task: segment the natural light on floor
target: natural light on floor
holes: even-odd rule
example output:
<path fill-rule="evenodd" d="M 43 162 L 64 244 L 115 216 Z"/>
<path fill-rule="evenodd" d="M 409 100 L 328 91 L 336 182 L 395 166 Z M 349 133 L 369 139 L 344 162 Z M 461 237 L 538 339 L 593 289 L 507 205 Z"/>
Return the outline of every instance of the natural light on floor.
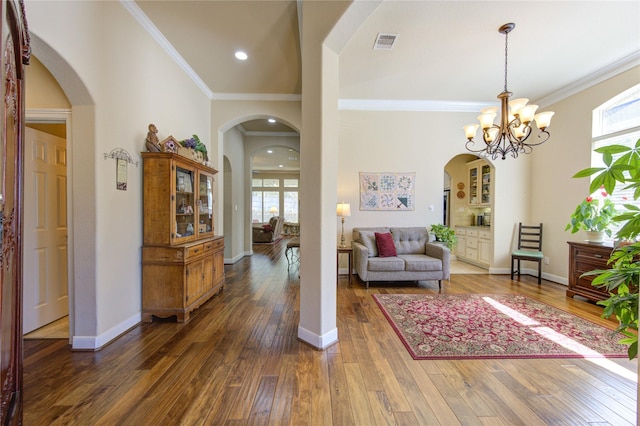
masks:
<path fill-rule="evenodd" d="M 589 353 L 593 355 L 599 355 L 598 353 L 587 347 L 547 327 L 543 326 L 537 321 L 524 315 L 517 311 L 496 301 L 490 297 L 483 297 L 484 300 L 496 309 L 520 323 L 527 326 L 531 326 L 532 330 L 546 338 L 564 347 L 577 353 Z M 637 382 L 637 374 L 617 364 L 606 358 L 603 357 L 599 358 L 583 358 L 586 360 L 603 367 L 616 374 L 627 379 Z"/>

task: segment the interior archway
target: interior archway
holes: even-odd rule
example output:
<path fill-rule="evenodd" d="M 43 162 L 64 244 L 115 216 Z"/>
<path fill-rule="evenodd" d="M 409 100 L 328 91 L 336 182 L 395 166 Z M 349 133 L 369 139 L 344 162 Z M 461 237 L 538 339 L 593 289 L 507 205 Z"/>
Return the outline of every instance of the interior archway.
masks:
<path fill-rule="evenodd" d="M 222 127 L 227 129 L 221 134 L 223 159 L 225 157 L 225 171 L 228 166 L 230 172 L 224 174 L 223 191 L 222 199 L 224 200 L 223 217 L 225 237 L 225 246 L 231 247 L 225 253 L 225 263 L 233 263 L 246 255 L 252 255 L 252 225 L 254 221 L 252 205 L 252 184 L 254 168 L 254 159 L 260 163 L 257 169 L 260 173 L 280 173 L 285 170 L 289 173 L 293 170 L 299 180 L 300 136 L 298 130 L 291 126 L 287 120 L 266 114 L 253 115 L 232 119 Z M 274 119 L 276 123 L 270 123 L 268 119 Z M 266 149 L 272 149 L 273 153 L 268 153 Z M 230 185 L 227 179 L 232 179 Z M 289 160 L 293 156 L 296 160 Z"/>
<path fill-rule="evenodd" d="M 96 221 L 95 215 L 90 213 L 96 210 L 95 193 L 87 193 L 85 188 L 92 188 L 95 184 L 95 171 L 89 162 L 82 162 L 81 158 L 93 158 L 95 154 L 95 116 L 94 103 L 88 90 L 73 68 L 53 49 L 36 34 L 30 33 L 32 51 L 56 80 L 72 106 L 71 112 L 38 110 L 29 112 L 30 116 L 45 117 L 49 120 L 66 121 L 67 157 L 68 166 L 67 185 L 68 260 L 69 327 L 70 341 L 75 349 L 74 336 L 92 336 L 97 334 L 97 317 L 91 314 L 97 312 L 96 297 L 96 243 L 95 239 Z M 74 231 L 81 228 L 86 231 L 80 236 Z M 73 140 L 83 140 L 82 144 L 73 144 Z M 82 199 L 82 207 L 77 206 L 77 199 Z M 28 90 L 29 83 L 27 79 L 26 84 Z"/>

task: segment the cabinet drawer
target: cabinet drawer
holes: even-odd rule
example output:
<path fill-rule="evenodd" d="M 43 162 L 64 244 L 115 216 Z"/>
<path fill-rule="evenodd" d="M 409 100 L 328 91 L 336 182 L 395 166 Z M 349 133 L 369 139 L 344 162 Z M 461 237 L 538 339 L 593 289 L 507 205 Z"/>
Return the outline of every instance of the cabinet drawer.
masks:
<path fill-rule="evenodd" d="M 466 247 L 468 248 L 477 249 L 478 247 L 478 242 L 477 238 L 468 238 L 466 242 Z"/>
<path fill-rule="evenodd" d="M 478 234 L 479 238 L 489 239 L 491 238 L 491 234 L 490 231 L 486 230 L 480 230 Z"/>
<path fill-rule="evenodd" d="M 467 230 L 467 235 L 473 237 L 477 237 L 478 235 L 478 230 L 474 229 L 471 229 Z"/>
<path fill-rule="evenodd" d="M 477 261 L 478 259 L 478 253 L 476 249 L 471 248 L 467 247 L 465 253 L 465 257 L 471 260 Z"/>
<path fill-rule="evenodd" d="M 210 242 L 208 243 L 212 244 L 212 249 L 215 249 L 224 247 L 224 239 L 220 238 L 217 239 Z"/>
<path fill-rule="evenodd" d="M 466 235 L 466 230 L 462 228 L 456 228 L 455 232 L 457 236 L 458 235 Z"/>
<path fill-rule="evenodd" d="M 609 252 L 605 253 L 586 249 L 582 249 L 578 248 L 575 252 L 575 260 L 577 264 L 586 264 L 593 265 L 593 269 L 602 269 L 607 268 L 607 262 L 609 258 L 610 254 Z"/>
<path fill-rule="evenodd" d="M 204 249 L 204 244 L 199 244 L 187 248 L 187 253 L 186 257 L 188 258 L 197 256 L 203 253 Z"/>

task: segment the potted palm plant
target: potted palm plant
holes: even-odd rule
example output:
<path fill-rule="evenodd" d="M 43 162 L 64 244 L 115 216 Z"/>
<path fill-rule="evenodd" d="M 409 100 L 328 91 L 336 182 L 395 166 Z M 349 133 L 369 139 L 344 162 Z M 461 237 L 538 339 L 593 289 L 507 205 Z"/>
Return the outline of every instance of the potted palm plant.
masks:
<path fill-rule="evenodd" d="M 431 231 L 434 235 L 437 242 L 441 242 L 451 250 L 457 245 L 457 238 L 454 230 L 444 225 L 440 224 L 435 224 L 431 226 Z"/>
<path fill-rule="evenodd" d="M 634 204 L 624 204 L 624 211 L 611 219 L 622 224 L 616 234 L 616 239 L 628 243 L 616 245 L 608 262 L 610 269 L 590 271 L 583 275 L 595 275 L 592 285 L 606 288 L 610 295 L 609 299 L 597 303 L 605 307 L 601 317 L 606 318 L 615 315 L 619 322 L 617 330 L 627 336 L 619 342 L 629 346 L 628 351 L 629 360 L 637 357 L 638 345 L 638 290 L 640 285 L 640 208 L 637 202 L 640 197 L 640 138 L 633 148 L 617 145 L 611 145 L 594 150 L 603 155 L 605 167 L 584 169 L 573 177 L 586 177 L 594 175 L 591 185 L 591 192 L 603 186 L 607 193 L 612 194 L 617 183 L 626 184 L 625 189 L 633 189 Z"/>

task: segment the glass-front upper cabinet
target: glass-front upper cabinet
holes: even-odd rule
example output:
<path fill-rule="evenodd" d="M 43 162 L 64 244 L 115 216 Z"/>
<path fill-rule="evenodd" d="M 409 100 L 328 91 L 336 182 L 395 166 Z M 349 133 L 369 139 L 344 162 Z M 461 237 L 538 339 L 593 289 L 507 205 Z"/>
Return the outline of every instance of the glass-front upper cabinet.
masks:
<path fill-rule="evenodd" d="M 484 160 L 478 160 L 467 163 L 469 184 L 469 204 L 481 206 L 490 206 L 492 199 L 492 167 Z"/>
<path fill-rule="evenodd" d="M 190 239 L 195 235 L 196 217 L 196 197 L 194 185 L 196 173 L 195 171 L 178 166 L 176 166 L 175 177 L 176 180 L 175 185 L 176 190 L 174 199 L 175 207 L 175 222 L 174 237 L 177 239 Z"/>
<path fill-rule="evenodd" d="M 197 230 L 199 235 L 209 234 L 213 235 L 213 184 L 214 180 L 213 176 L 202 172 L 198 174 L 199 183 L 198 192 L 198 198 L 196 201 L 198 217 L 198 225 Z"/>
<path fill-rule="evenodd" d="M 478 204 L 478 169 L 475 167 L 469 169 L 469 204 Z"/>
<path fill-rule="evenodd" d="M 481 204 L 491 204 L 491 167 L 485 164 L 481 166 Z"/>
<path fill-rule="evenodd" d="M 214 178 L 216 170 L 175 153 L 155 152 L 143 152 L 143 179 L 144 183 L 143 198 L 144 209 L 143 220 L 143 240 L 145 245 L 176 245 L 190 243 L 201 238 L 209 238 L 214 236 Z"/>

